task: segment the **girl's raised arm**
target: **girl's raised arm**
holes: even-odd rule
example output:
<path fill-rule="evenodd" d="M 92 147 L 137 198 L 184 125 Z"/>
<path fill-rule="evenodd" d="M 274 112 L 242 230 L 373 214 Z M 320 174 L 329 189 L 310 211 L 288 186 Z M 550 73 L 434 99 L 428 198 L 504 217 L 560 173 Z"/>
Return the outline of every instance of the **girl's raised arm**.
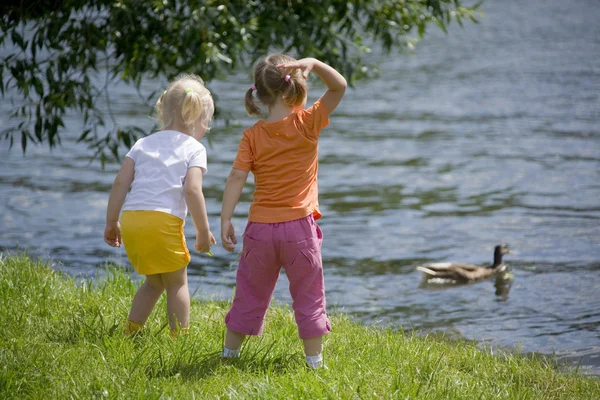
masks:
<path fill-rule="evenodd" d="M 345 79 L 340 73 L 330 66 L 314 58 L 305 58 L 292 62 L 284 63 L 277 66 L 279 68 L 296 68 L 302 70 L 304 78 L 306 79 L 311 71 L 314 71 L 321 79 L 324 82 L 328 89 L 320 99 L 330 114 L 334 111 L 343 97 L 348 84 Z"/>

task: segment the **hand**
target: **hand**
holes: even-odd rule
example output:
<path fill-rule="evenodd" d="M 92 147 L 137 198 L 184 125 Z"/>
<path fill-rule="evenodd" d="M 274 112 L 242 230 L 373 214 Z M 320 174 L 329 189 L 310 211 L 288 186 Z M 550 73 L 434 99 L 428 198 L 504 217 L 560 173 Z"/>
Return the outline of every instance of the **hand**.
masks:
<path fill-rule="evenodd" d="M 212 256 L 210 249 L 211 244 L 216 244 L 216 241 L 212 233 L 208 230 L 208 234 L 202 234 L 199 232 L 197 232 L 195 247 L 196 250 L 201 253 L 207 253 Z"/>
<path fill-rule="evenodd" d="M 113 222 L 107 222 L 105 229 L 104 236 L 104 241 L 109 245 L 113 247 L 120 247 L 122 242 L 121 236 L 120 223 L 117 221 Z"/>
<path fill-rule="evenodd" d="M 221 220 L 221 233 L 222 247 L 229 252 L 233 252 L 235 248 L 235 244 L 237 244 L 237 237 L 236 239 L 234 228 L 230 220 Z"/>
<path fill-rule="evenodd" d="M 283 68 L 298 69 L 302 70 L 303 79 L 307 79 L 309 74 L 315 66 L 316 59 L 312 58 L 305 58 L 296 61 L 290 62 L 285 63 L 277 65 L 277 68 Z"/>

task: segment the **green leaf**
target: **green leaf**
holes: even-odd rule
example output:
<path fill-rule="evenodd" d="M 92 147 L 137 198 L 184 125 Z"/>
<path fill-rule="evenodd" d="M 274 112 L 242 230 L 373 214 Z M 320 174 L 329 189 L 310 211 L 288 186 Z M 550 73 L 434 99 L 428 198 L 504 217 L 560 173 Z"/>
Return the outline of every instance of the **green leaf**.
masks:
<path fill-rule="evenodd" d="M 77 142 L 87 141 L 87 137 L 91 131 L 91 129 L 87 128 L 89 129 L 85 129 L 77 140 Z"/>
<path fill-rule="evenodd" d="M 21 50 L 25 51 L 27 44 L 23 39 L 21 35 L 14 29 L 11 34 L 11 38 L 13 42 L 21 48 Z"/>
<path fill-rule="evenodd" d="M 32 82 L 34 86 L 36 93 L 41 97 L 43 97 L 44 93 L 44 90 L 43 85 L 40 79 L 35 76 L 32 77 Z"/>
<path fill-rule="evenodd" d="M 41 113 L 41 107 L 39 103 L 38 103 L 36 107 L 36 119 L 34 131 L 36 136 L 37 140 L 41 142 L 43 138 L 43 130 L 42 126 L 43 120 Z"/>
<path fill-rule="evenodd" d="M 0 93 L 4 96 L 5 87 L 4 76 L 4 64 L 0 64 Z"/>
<path fill-rule="evenodd" d="M 27 143 L 28 139 L 28 135 L 26 131 L 24 129 L 21 133 L 21 145 L 23 153 L 27 152 L 26 151 Z"/>
<path fill-rule="evenodd" d="M 436 18 L 436 24 L 439 28 L 443 30 L 444 33 L 448 34 L 448 31 L 446 25 L 442 19 L 438 18 Z"/>

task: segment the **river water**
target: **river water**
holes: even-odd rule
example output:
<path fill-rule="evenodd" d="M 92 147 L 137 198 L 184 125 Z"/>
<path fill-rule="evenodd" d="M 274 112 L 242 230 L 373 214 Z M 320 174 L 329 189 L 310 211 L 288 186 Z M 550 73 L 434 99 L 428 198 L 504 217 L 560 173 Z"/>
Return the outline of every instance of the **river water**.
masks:
<path fill-rule="evenodd" d="M 483 344 L 554 355 L 560 360 L 578 363 L 585 373 L 600 374 L 600 26 L 600 7 L 595 0 L 551 1 L 487 1 L 483 8 L 486 14 L 479 25 L 453 26 L 448 36 L 432 28 L 415 53 L 373 57 L 383 71 L 378 79 L 360 82 L 348 93 L 320 139 L 320 203 L 324 217 L 320 222 L 325 238 L 323 252 L 329 310 L 347 313 L 366 323 L 445 332 L 448 336 L 473 339 Z M 61 148 L 29 147 L 24 157 L 17 146 L 9 151 L 6 141 L 0 146 L 0 250 L 27 249 L 28 253 L 54 260 L 56 266 L 75 275 L 94 276 L 108 261 L 128 265 L 124 250 L 109 248 L 102 240 L 106 202 L 118 165 L 110 162 L 103 170 L 97 162 L 89 162 L 90 151 L 75 142 L 82 122 L 76 115 L 69 117 Z M 232 123 L 229 130 L 218 120 L 208 143 L 209 171 L 204 182 L 214 236 L 218 236 L 220 201 L 242 128 L 254 122 L 244 114 L 242 97 L 250 82 L 244 73 L 210 85 Z M 424 285 L 415 267 L 423 262 L 453 260 L 484 264 L 491 262 L 494 244 L 507 242 L 515 254 L 505 257 L 514 279 L 508 282 L 487 281 L 463 286 Z M 235 278 L 235 257 L 218 247 L 211 258 L 194 254 L 189 270 L 191 290 L 203 298 L 226 299 L 231 296 Z M 112 92 L 116 120 L 150 129 L 147 106 L 129 89 L 117 85 Z M 242 233 L 253 186 L 247 185 L 233 224 Z M 277 301 L 289 302 L 286 279 L 282 275 L 275 294 Z M 1 124 L 16 123 L 7 119 L 10 103 L 4 100 L 0 106 Z M 165 83 L 149 81 L 141 91 L 147 93 Z M 189 219 L 185 230 L 191 244 L 195 235 Z M 311 95 L 316 96 L 323 89 L 315 83 Z"/>

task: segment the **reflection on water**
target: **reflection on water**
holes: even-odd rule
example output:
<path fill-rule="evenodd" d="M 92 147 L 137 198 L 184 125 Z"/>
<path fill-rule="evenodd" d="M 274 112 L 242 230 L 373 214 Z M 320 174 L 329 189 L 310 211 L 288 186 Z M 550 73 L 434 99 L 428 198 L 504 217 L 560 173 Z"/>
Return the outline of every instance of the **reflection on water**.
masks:
<path fill-rule="evenodd" d="M 496 277 L 494 285 L 496 289 L 495 294 L 498 298 L 499 301 L 507 301 L 511 286 L 513 281 L 513 277 L 512 273 L 508 272 Z"/>
<path fill-rule="evenodd" d="M 375 60 L 384 72 L 382 78 L 360 84 L 347 95 L 321 137 L 319 182 L 328 308 L 349 313 L 368 324 L 390 324 L 427 331 L 440 331 L 490 344 L 557 355 L 562 360 L 580 362 L 584 371 L 600 375 L 600 223 L 600 67 L 597 61 L 600 50 L 600 10 L 594 0 L 580 0 L 577 8 L 558 0 L 509 1 L 486 2 L 483 23 L 452 29 L 448 36 L 432 31 L 415 55 L 390 56 Z M 75 114 L 67 123 L 71 132 L 63 138 L 62 149 L 29 148 L 25 158 L 15 149 L 8 153 L 6 143 L 0 144 L 0 248 L 20 248 L 62 262 L 56 266 L 74 274 L 95 275 L 107 260 L 128 265 L 123 249 L 110 249 L 102 240 L 105 206 L 118 165 L 110 162 L 104 171 L 88 160 L 88 151 L 75 142 L 81 122 Z M 211 85 L 234 124 L 230 132 L 218 121 L 209 146 L 209 170 L 204 182 L 211 225 L 218 236 L 220 201 L 242 127 L 253 122 L 244 114 L 241 88 L 248 85 L 246 72 Z M 430 262 L 459 260 L 483 265 L 490 262 L 494 244 L 509 241 L 517 254 L 507 260 L 513 279 L 491 279 L 468 285 L 424 287 L 415 266 Z M 214 248 L 214 258 L 194 255 L 190 267 L 190 284 L 199 296 L 230 299 L 235 279 L 235 255 Z M 150 130 L 147 109 L 132 92 L 117 87 L 116 118 Z M 243 230 L 253 187 L 247 184 L 233 222 L 239 234 Z M 278 300 L 290 302 L 284 275 L 274 295 Z M 0 122 L 6 125 L 10 102 L 0 103 Z M 189 220 L 185 231 L 189 241 L 194 239 L 193 225 Z M 163 83 L 147 82 L 147 94 Z M 313 96 L 321 89 L 314 84 Z"/>

